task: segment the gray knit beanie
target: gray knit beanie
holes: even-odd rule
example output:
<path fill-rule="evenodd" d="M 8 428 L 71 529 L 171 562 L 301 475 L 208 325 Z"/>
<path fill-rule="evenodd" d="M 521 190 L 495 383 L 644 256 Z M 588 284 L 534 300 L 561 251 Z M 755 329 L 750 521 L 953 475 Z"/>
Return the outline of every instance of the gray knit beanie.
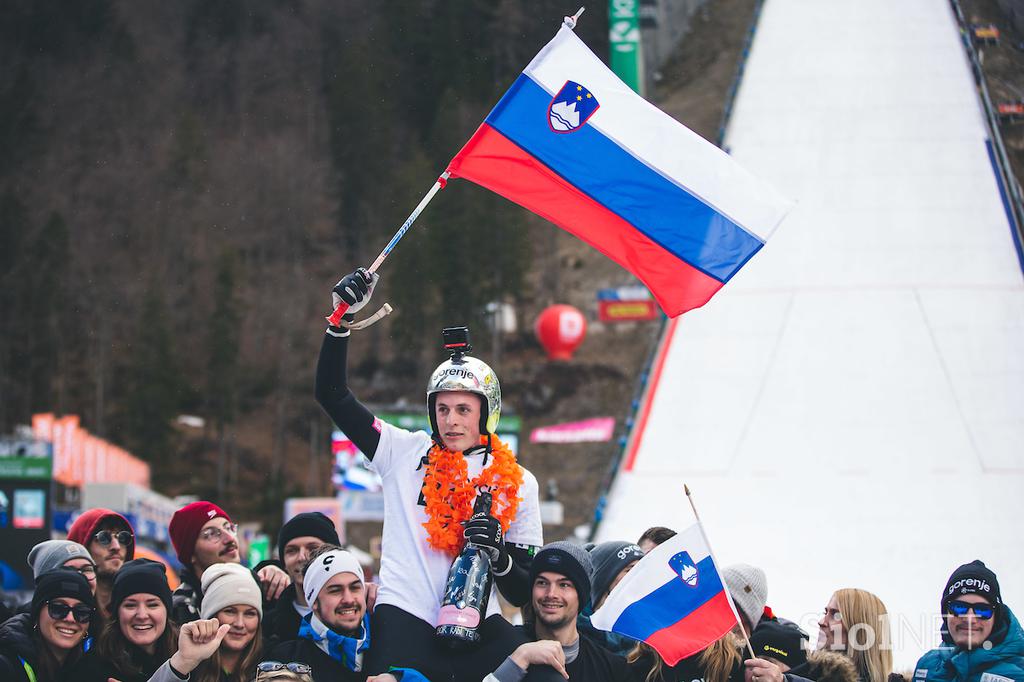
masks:
<path fill-rule="evenodd" d="M 593 570 L 591 556 L 582 546 L 566 541 L 557 541 L 544 546 L 536 555 L 531 564 L 529 573 L 531 586 L 539 574 L 543 572 L 550 572 L 566 576 L 575 586 L 578 596 L 581 610 L 587 605 L 590 599 Z"/>
<path fill-rule="evenodd" d="M 219 563 L 209 567 L 203 573 L 201 580 L 203 594 L 201 608 L 201 618 L 207 619 L 214 617 L 219 611 L 227 607 L 240 604 L 254 607 L 259 612 L 261 620 L 263 616 L 261 590 L 250 570 L 236 563 Z"/>
<path fill-rule="evenodd" d="M 594 567 L 592 598 L 595 604 L 608 592 L 612 583 L 622 570 L 643 557 L 644 553 L 639 546 L 633 543 L 621 541 L 609 541 L 597 545 L 589 550 Z"/>
<path fill-rule="evenodd" d="M 767 601 L 768 588 L 765 574 L 762 569 L 746 564 L 735 564 L 725 567 L 722 571 L 722 576 L 737 608 L 747 620 L 751 629 L 756 627 L 764 611 Z"/>
<path fill-rule="evenodd" d="M 72 559 L 83 558 L 94 562 L 88 550 L 79 543 L 65 540 L 48 540 L 33 546 L 28 555 L 28 564 L 32 567 L 34 579 L 38 579 L 40 575 L 55 569 L 62 568 L 66 562 Z"/>

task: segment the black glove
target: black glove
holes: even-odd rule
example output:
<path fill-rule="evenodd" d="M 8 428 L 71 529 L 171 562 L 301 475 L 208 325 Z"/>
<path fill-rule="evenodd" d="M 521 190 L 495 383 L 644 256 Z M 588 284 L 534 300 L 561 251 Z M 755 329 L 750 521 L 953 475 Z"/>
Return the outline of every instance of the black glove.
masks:
<path fill-rule="evenodd" d="M 508 572 L 511 567 L 511 559 L 505 546 L 503 534 L 500 523 L 495 517 L 485 514 L 476 514 L 466 522 L 463 535 L 467 542 L 487 551 L 490 555 L 492 566 L 495 574 L 500 576 Z"/>
<path fill-rule="evenodd" d="M 335 308 L 342 303 L 346 303 L 349 307 L 345 314 L 348 315 L 356 313 L 368 303 L 379 277 L 376 273 L 371 274 L 364 268 L 360 268 L 338 281 L 332 291 L 332 301 Z"/>

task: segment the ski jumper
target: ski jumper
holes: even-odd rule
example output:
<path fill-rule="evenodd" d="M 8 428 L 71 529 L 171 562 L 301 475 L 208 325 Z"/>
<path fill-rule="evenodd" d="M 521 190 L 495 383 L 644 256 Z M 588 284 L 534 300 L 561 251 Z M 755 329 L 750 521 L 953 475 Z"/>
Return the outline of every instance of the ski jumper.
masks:
<path fill-rule="evenodd" d="M 421 671 L 433 682 L 451 679 L 482 679 L 526 639 L 501 617 L 497 599 L 492 596 L 481 632 L 484 640 L 479 649 L 453 653 L 433 635 L 452 557 L 429 546 L 424 524 L 427 518 L 422 490 L 427 454 L 434 442 L 426 432 L 410 432 L 377 419 L 347 388 L 347 333 L 330 327 L 324 337 L 317 368 L 316 398 L 336 424 L 369 460 L 382 479 L 385 505 L 379 590 L 371 623 L 372 645 L 368 655 L 367 671 L 372 674 L 385 672 L 389 666 L 406 667 Z M 528 471 L 521 468 L 523 476 L 517 515 L 505 535 L 506 546 L 514 565 L 506 576 L 496 576 L 495 586 L 513 605 L 524 605 L 529 597 L 528 565 L 534 550 L 543 544 L 537 479 Z M 489 455 L 484 448 L 474 448 L 464 453 L 470 480 L 481 472 Z"/>

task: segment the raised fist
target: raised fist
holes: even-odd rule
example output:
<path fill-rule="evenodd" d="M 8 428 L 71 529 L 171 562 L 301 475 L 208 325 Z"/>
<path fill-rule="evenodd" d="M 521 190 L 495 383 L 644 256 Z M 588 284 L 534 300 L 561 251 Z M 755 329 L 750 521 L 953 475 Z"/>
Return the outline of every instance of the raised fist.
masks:
<path fill-rule="evenodd" d="M 364 268 L 360 268 L 338 281 L 332 291 L 332 301 L 335 309 L 343 303 L 349 305 L 345 315 L 356 313 L 367 304 L 379 279 L 379 275 L 375 273 L 371 274 Z"/>

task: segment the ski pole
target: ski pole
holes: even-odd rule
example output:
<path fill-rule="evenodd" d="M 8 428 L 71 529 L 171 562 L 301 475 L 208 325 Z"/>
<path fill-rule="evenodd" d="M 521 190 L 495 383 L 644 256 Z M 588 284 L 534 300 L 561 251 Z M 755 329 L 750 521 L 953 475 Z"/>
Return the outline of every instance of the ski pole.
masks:
<path fill-rule="evenodd" d="M 449 171 L 444 171 L 404 222 L 368 269 L 371 275 L 376 272 L 379 267 L 412 225 L 425 207 L 439 190 L 444 188 L 449 177 Z M 343 316 L 350 306 L 342 301 L 327 319 L 332 326 L 340 326 Z"/>

